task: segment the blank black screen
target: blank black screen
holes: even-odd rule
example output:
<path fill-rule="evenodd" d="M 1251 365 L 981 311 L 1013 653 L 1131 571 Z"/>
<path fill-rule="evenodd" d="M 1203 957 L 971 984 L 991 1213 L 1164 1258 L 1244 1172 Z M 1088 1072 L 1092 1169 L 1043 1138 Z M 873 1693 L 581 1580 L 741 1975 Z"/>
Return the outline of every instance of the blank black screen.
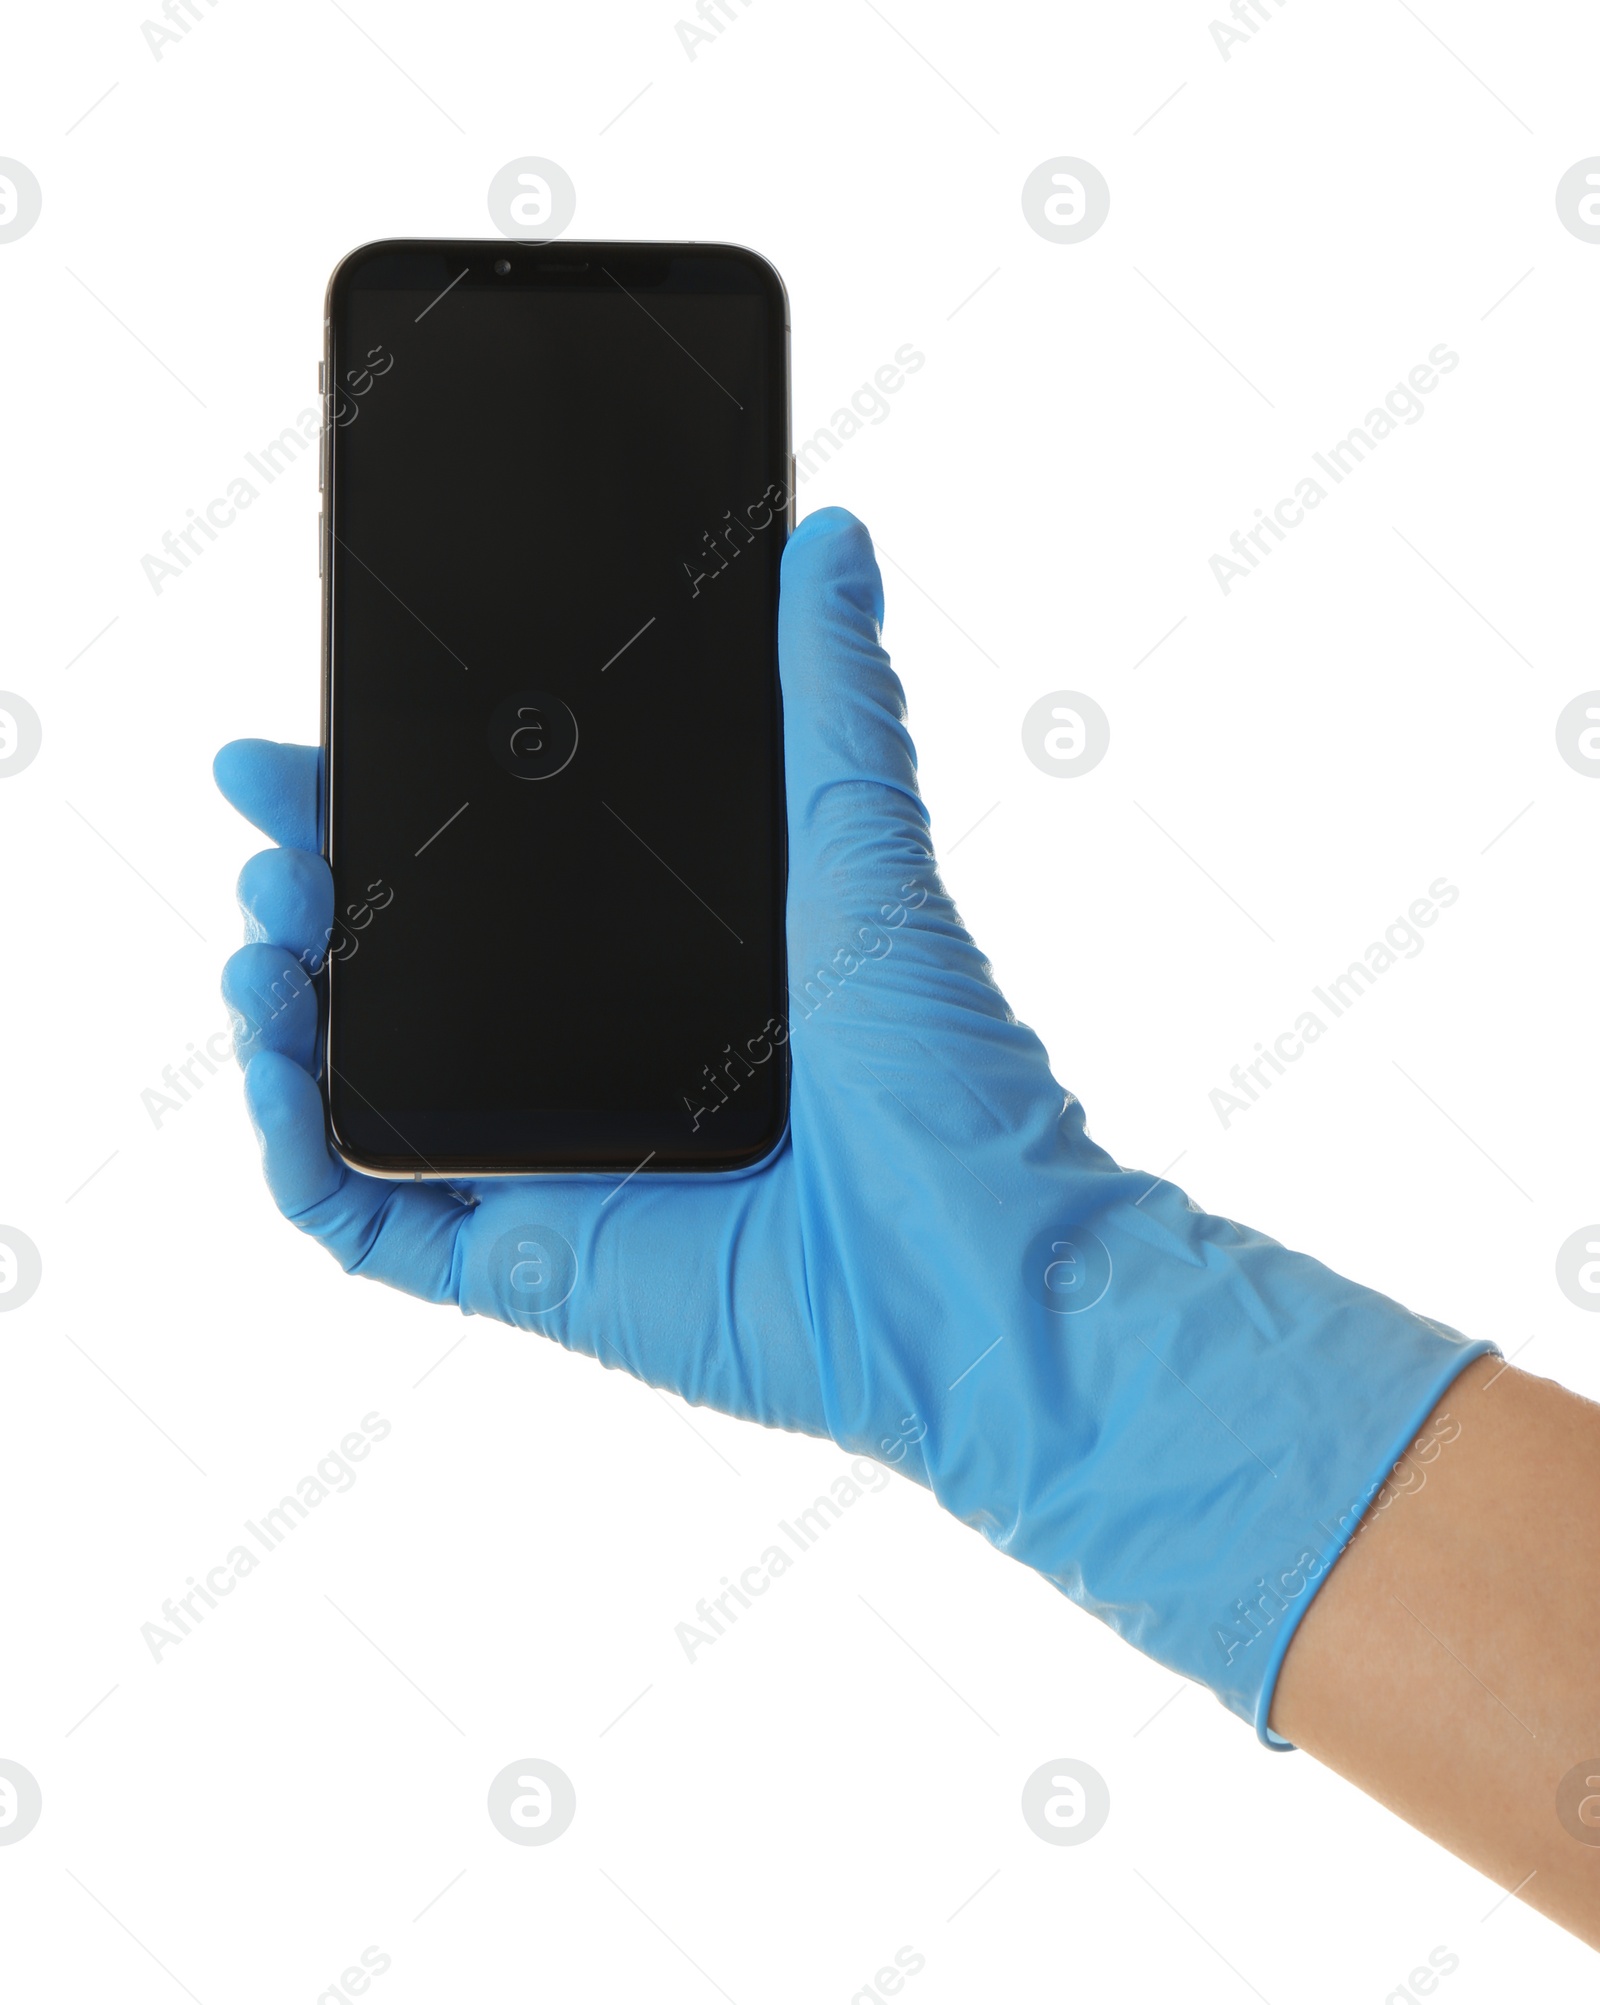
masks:
<path fill-rule="evenodd" d="M 351 1158 L 399 1172 L 724 1167 L 760 1156 L 780 1134 L 787 1101 L 782 944 L 784 851 L 775 609 L 789 497 L 784 307 L 774 273 L 750 254 L 691 247 L 466 245 L 378 249 L 344 265 L 330 292 L 327 652 L 328 844 L 338 920 L 330 959 L 327 1092 L 334 1137 Z"/>

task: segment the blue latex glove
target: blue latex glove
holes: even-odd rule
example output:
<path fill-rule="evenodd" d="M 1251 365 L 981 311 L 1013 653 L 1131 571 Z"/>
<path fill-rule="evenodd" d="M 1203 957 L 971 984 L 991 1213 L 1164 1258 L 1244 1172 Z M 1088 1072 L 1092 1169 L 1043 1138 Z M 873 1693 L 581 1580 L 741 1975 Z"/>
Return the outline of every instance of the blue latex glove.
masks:
<path fill-rule="evenodd" d="M 783 558 L 780 634 L 789 824 L 791 1132 L 773 1161 L 749 1175 L 495 1180 L 449 1186 L 368 1179 L 330 1157 L 316 1080 L 316 997 L 304 971 L 327 947 L 333 922 L 331 877 L 318 852 L 319 753 L 245 740 L 217 755 L 218 785 L 280 847 L 251 859 L 239 883 L 252 943 L 228 962 L 224 980 L 271 1192 L 285 1215 L 352 1270 L 428 1299 L 539 1331 L 703 1405 L 832 1439 L 925 1481 L 945 1507 L 1173 1670 L 1205 1684 L 1264 1737 L 1276 1675 L 1293 1629 L 1366 1505 L 1457 1373 L 1485 1350 L 1261 1235 L 1198 1209 L 1175 1185 L 1122 1169 L 1086 1136 L 1082 1106 L 1056 1083 L 1040 1040 L 1014 1018 L 938 878 L 899 684 L 881 644 L 882 584 L 867 532 L 846 512 L 826 508 L 801 523 Z M 781 1062 L 779 1025 L 749 1043 L 750 1064 Z"/>

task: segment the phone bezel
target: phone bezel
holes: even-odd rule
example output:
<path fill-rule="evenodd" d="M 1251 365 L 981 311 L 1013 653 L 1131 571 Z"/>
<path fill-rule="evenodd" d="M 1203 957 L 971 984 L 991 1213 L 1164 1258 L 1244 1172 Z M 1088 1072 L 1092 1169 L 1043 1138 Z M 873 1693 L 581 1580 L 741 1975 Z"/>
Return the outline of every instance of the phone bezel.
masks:
<path fill-rule="evenodd" d="M 781 434 L 768 449 L 788 501 L 781 539 L 795 527 L 788 300 L 781 276 L 769 261 L 743 246 L 689 242 L 566 240 L 516 244 L 502 239 L 387 239 L 360 246 L 341 260 L 330 276 L 325 297 L 323 357 L 320 373 L 323 518 L 319 525 L 321 568 L 321 735 L 323 766 L 319 837 L 323 855 L 332 868 L 333 798 L 339 774 L 334 731 L 334 601 L 339 579 L 336 521 L 338 426 L 334 420 L 343 359 L 338 344 L 342 305 L 364 267 L 399 254 L 444 258 L 462 263 L 461 283 L 482 283 L 486 290 L 545 283 L 569 286 L 583 282 L 575 269 L 605 262 L 608 272 L 640 283 L 653 266 L 671 258 L 728 258 L 754 276 L 773 307 L 769 409 L 781 423 Z M 337 999 L 337 960 L 329 955 L 318 977 L 323 1013 L 320 1078 L 329 1145 L 342 1162 L 362 1173 L 391 1180 L 446 1181 L 532 1177 L 575 1177 L 601 1181 L 683 1175 L 735 1177 L 756 1173 L 782 1151 L 788 1135 L 791 1077 L 788 1039 L 783 1044 L 774 1123 L 758 1143 L 745 1149 L 689 1151 L 663 1161 L 582 1163 L 539 1156 L 449 1155 L 430 1160 L 413 1149 L 380 1154 L 356 1146 L 339 1131 L 332 1083 L 332 1040 Z M 786 996 L 786 951 L 780 915 L 787 878 L 782 708 L 774 632 L 772 658 L 774 685 L 780 923 L 777 932 L 781 985 Z M 511 256 L 513 273 L 497 275 L 493 263 Z"/>

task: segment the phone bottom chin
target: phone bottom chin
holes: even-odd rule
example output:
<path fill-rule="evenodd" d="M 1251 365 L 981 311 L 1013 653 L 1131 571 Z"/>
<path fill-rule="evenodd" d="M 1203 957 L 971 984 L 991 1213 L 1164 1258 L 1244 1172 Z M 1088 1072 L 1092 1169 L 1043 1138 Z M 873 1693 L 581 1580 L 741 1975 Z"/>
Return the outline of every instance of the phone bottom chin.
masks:
<path fill-rule="evenodd" d="M 470 1116 L 430 1109 L 330 1108 L 330 1136 L 340 1156 L 354 1167 L 377 1175 L 423 1179 L 551 1175 L 726 1172 L 753 1167 L 771 1154 L 784 1136 L 787 1107 L 738 1107 L 732 1102 L 709 1113 L 698 1109 L 698 1122 L 685 1112 L 623 1113 L 613 1110 L 501 1110 Z"/>

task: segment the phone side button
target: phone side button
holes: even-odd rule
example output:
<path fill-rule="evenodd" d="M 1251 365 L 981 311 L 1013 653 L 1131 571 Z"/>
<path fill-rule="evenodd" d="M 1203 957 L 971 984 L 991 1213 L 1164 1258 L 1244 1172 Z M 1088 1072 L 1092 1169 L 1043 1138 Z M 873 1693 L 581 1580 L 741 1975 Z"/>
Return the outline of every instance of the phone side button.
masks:
<path fill-rule="evenodd" d="M 317 541 L 318 573 L 319 580 L 324 574 L 324 556 L 326 537 L 325 516 L 319 511 L 317 521 L 318 543 Z"/>
<path fill-rule="evenodd" d="M 318 363 L 318 372 L 317 385 L 319 394 L 325 393 L 326 360 L 322 359 Z"/>
<path fill-rule="evenodd" d="M 797 475 L 797 466 L 795 454 L 791 453 L 790 459 L 791 475 L 789 490 L 788 528 L 792 531 L 796 525 L 797 499 L 796 493 Z"/>

